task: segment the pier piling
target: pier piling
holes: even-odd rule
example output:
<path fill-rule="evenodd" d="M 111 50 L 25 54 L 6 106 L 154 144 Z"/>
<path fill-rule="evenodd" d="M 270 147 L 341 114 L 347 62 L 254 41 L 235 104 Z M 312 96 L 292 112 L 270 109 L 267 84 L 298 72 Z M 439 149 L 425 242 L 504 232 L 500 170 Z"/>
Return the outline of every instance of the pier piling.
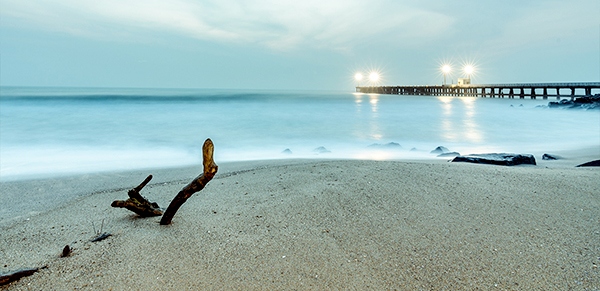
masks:
<path fill-rule="evenodd" d="M 404 95 L 431 96 L 466 96 L 496 98 L 513 98 L 517 95 L 516 90 L 520 99 L 528 98 L 535 99 L 538 97 L 545 99 L 552 97 L 559 99 L 566 96 L 560 93 L 560 89 L 570 89 L 571 93 L 570 95 L 571 99 L 600 93 L 600 82 L 586 82 L 582 83 L 541 83 L 519 84 L 486 84 L 448 85 L 436 85 L 432 86 L 426 85 L 404 86 L 380 86 L 356 87 L 356 92 L 367 93 Z M 554 90 L 548 90 L 548 88 L 555 89 L 555 94 L 549 94 Z M 541 89 L 540 93 L 535 91 Z"/>

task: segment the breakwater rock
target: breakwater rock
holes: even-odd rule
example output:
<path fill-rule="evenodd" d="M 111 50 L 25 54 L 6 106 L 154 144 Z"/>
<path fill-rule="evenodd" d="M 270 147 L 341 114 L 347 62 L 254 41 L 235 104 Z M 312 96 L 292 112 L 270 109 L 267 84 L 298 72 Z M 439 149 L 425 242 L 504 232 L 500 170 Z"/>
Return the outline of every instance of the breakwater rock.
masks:
<path fill-rule="evenodd" d="M 490 153 L 486 154 L 475 154 L 463 156 L 458 156 L 454 158 L 451 162 L 465 162 L 497 165 L 512 166 L 516 165 L 525 164 L 536 165 L 535 157 L 530 154 L 522 154 L 500 153 Z"/>
<path fill-rule="evenodd" d="M 402 147 L 399 143 L 393 142 L 388 142 L 390 143 L 384 144 L 375 143 L 368 146 L 371 148 L 382 148 L 391 149 L 389 148 L 398 149 L 402 149 Z"/>
<path fill-rule="evenodd" d="M 437 155 L 447 153 L 451 151 L 447 148 L 443 146 L 439 146 L 434 149 L 435 150 L 430 151 L 431 154 L 435 154 Z"/>
<path fill-rule="evenodd" d="M 549 102 L 548 105 L 549 108 L 556 108 L 579 109 L 593 109 L 600 110 L 600 94 L 595 94 L 597 95 L 592 95 L 583 97 L 579 97 L 572 100 L 563 99 L 557 102 Z"/>

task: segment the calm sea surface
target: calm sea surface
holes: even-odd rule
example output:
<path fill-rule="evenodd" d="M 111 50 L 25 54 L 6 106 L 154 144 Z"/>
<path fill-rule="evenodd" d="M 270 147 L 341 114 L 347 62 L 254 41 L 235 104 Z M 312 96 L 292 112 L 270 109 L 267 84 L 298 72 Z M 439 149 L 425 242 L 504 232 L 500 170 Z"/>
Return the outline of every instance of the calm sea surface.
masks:
<path fill-rule="evenodd" d="M 482 152 L 510 152 L 527 153 L 573 149 L 600 145 L 600 112 L 539 108 L 554 100 L 490 99 L 466 97 L 430 97 L 354 94 L 350 92 L 299 92 L 167 89 L 23 88 L 1 87 L 0 92 L 0 177 L 3 181 L 63 174 L 191 165 L 201 163 L 201 144 L 209 136 L 215 144 L 216 162 L 261 159 L 296 158 L 418 159 L 435 157 L 428 152 L 440 145 L 464 154 Z M 368 147 L 373 144 L 386 144 L 391 142 L 399 143 L 401 147 Z M 314 149 L 322 146 L 331 152 L 320 153 Z M 281 153 L 288 148 L 293 154 Z"/>

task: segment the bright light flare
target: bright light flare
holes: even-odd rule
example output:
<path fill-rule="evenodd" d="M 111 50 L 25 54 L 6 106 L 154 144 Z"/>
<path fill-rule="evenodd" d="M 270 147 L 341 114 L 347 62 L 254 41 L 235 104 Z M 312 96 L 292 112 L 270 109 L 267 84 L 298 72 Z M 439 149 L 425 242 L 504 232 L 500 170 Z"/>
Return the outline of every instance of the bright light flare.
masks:
<path fill-rule="evenodd" d="M 369 80 L 374 83 L 378 82 L 380 77 L 379 74 L 380 73 L 375 72 L 371 72 L 369 75 Z"/>
<path fill-rule="evenodd" d="M 357 81 L 361 81 L 363 79 L 363 75 L 360 73 L 356 73 L 354 76 L 355 80 Z"/>
<path fill-rule="evenodd" d="M 471 65 L 467 65 L 464 67 L 464 71 L 469 77 L 475 70 L 475 68 Z"/>
<path fill-rule="evenodd" d="M 441 69 L 444 74 L 447 74 L 451 72 L 451 68 L 450 65 L 446 65 L 448 64 L 444 65 L 443 65 Z"/>

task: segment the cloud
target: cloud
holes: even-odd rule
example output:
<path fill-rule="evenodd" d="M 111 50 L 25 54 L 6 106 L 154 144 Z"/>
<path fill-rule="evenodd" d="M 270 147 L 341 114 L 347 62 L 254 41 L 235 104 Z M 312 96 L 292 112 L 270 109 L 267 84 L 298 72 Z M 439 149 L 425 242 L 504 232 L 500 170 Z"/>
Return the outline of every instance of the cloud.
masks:
<path fill-rule="evenodd" d="M 228 43 L 254 44 L 277 50 L 289 50 L 311 48 L 338 50 L 349 50 L 366 40 L 383 39 L 399 44 L 427 42 L 446 32 L 454 21 L 451 17 L 396 1 L 360 1 L 356 0 L 338 1 L 306 0 L 250 0 L 246 1 L 218 0 L 201 1 L 183 0 L 160 1 L 156 0 L 42 0 L 35 1 L 1 0 L 3 21 L 36 29 L 50 30 L 85 37 L 109 39 L 151 38 L 158 37 L 160 33 L 167 33 L 189 38 Z"/>
<path fill-rule="evenodd" d="M 489 46 L 494 47 L 499 51 L 508 51 L 519 50 L 528 47 L 546 47 L 555 43 L 561 40 L 572 41 L 578 44 L 582 43 L 577 39 L 594 39 L 597 35 L 599 25 L 598 18 L 598 14 L 600 11 L 600 2 L 591 3 L 588 1 L 558 1 L 529 7 L 520 11 L 511 21 L 503 24 L 501 34 L 495 39 L 491 40 Z"/>

